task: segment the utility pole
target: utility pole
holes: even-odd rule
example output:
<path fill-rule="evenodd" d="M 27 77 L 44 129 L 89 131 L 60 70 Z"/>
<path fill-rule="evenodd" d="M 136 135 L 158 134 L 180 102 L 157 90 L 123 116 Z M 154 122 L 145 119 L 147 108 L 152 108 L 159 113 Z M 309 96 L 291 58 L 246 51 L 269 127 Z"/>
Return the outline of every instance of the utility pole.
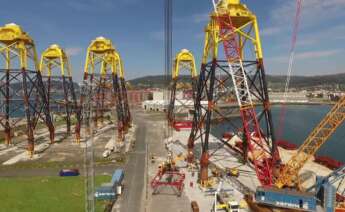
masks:
<path fill-rule="evenodd" d="M 163 92 L 164 106 L 169 100 L 169 90 L 165 88 L 171 87 L 170 86 L 170 72 L 172 69 L 172 0 L 165 0 L 164 5 L 164 14 L 165 18 L 164 27 L 164 32 L 165 38 L 164 36 L 165 52 L 165 84 Z M 168 118 L 165 125 L 166 129 L 164 137 L 164 138 L 168 138 L 172 135 L 172 131 L 169 126 L 169 122 Z"/>
<path fill-rule="evenodd" d="M 93 107 L 91 99 L 93 95 L 93 87 L 92 82 L 88 83 L 87 80 L 81 92 L 85 91 L 87 95 L 84 95 L 87 97 L 84 105 L 83 106 L 83 113 L 84 117 L 89 117 L 84 119 L 89 124 L 85 123 L 85 125 L 89 127 L 86 130 L 90 139 L 85 138 L 85 154 L 84 159 L 85 159 L 84 163 L 85 173 L 85 192 L 86 196 L 85 211 L 88 212 L 95 212 L 94 184 L 94 177 L 95 179 L 94 170 L 94 152 L 93 148 L 94 136 L 93 123 L 94 125 L 93 118 Z"/>

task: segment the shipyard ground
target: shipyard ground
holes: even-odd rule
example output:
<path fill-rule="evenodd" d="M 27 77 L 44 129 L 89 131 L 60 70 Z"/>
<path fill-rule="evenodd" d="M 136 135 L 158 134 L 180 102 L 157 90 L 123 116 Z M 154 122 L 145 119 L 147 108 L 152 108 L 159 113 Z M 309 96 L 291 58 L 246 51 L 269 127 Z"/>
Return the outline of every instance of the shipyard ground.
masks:
<path fill-rule="evenodd" d="M 84 172 L 83 161 L 83 150 L 79 145 L 75 144 L 73 136 L 65 137 L 63 127 L 61 127 L 56 144 L 51 145 L 32 160 L 19 160 L 12 164 L 4 165 L 3 164 L 25 153 L 25 147 L 26 143 L 24 139 L 15 141 L 16 145 L 6 148 L 1 145 L 0 154 L 0 178 L 2 182 L 10 182 L 5 184 L 0 185 L 1 190 L 9 190 L 8 195 L 4 195 L 1 199 L 9 203 L 0 208 L 9 211 L 16 211 L 16 204 L 19 210 L 25 207 L 25 211 L 37 211 L 38 205 L 44 204 L 35 200 L 40 198 L 50 207 L 48 208 L 41 208 L 45 211 L 58 211 L 62 208 L 66 211 L 78 211 L 84 207 L 84 178 L 80 177 L 67 179 L 66 183 L 62 183 L 64 178 L 57 177 L 59 170 L 63 168 L 78 168 L 82 176 Z M 152 192 L 149 183 L 156 171 L 159 161 L 163 161 L 167 154 L 163 140 L 165 117 L 162 113 L 145 113 L 140 109 L 132 109 L 133 121 L 137 126 L 133 148 L 125 155 L 124 154 L 112 153 L 109 159 L 103 159 L 102 156 L 106 142 L 113 136 L 114 128 L 110 128 L 95 137 L 94 149 L 95 151 L 95 171 L 97 184 L 101 183 L 102 179 L 109 177 L 116 167 L 122 167 L 125 169 L 124 190 L 123 195 L 118 199 L 113 208 L 113 211 L 124 211 L 133 212 L 140 211 L 165 212 L 190 211 L 190 201 L 184 194 L 180 197 L 176 196 L 173 190 L 167 189 L 163 189 L 159 195 L 151 196 Z M 36 144 L 40 145 L 45 143 L 49 143 L 47 136 L 38 136 Z M 149 163 L 148 158 L 149 154 L 154 154 L 157 159 L 156 163 Z M 59 187 L 60 189 L 47 189 L 53 193 L 48 193 L 40 189 L 41 186 L 54 188 Z M 17 196 L 21 189 L 24 189 L 32 195 L 28 195 L 25 191 L 22 195 Z M 52 196 L 55 198 L 41 198 L 41 194 L 48 197 Z M 54 186 L 45 185 L 47 182 L 52 183 Z M 19 199 L 28 201 L 22 201 L 17 205 Z M 25 193 L 29 198 L 22 197 Z M 70 201 L 63 201 L 66 197 Z M 97 211 L 102 211 L 99 206 Z M 70 195 L 64 195 L 67 191 Z M 36 201 L 38 204 L 31 204 Z M 76 191 L 72 193 L 71 189 Z"/>
<path fill-rule="evenodd" d="M 50 212 L 55 212 L 64 211 L 69 212 L 84 211 L 84 200 L 85 194 L 84 185 L 84 177 L 81 176 L 77 177 L 63 178 L 55 176 L 39 176 L 34 177 L 12 177 L 0 178 L 0 190 L 2 191 L 0 194 L 1 204 L 0 211 L 7 212 L 39 212 L 43 211 Z M 109 181 L 111 177 L 104 175 L 98 175 L 95 179 L 97 186 L 105 181 Z M 96 211 L 103 211 L 103 204 L 99 202 L 96 206 Z"/>
<path fill-rule="evenodd" d="M 75 144 L 74 140 L 74 136 L 66 136 L 64 126 L 58 126 L 57 129 L 56 143 L 50 146 L 46 130 L 38 130 L 36 134 L 36 149 L 39 150 L 32 159 L 28 159 L 26 151 L 26 140 L 23 138 L 14 138 L 14 145 L 7 147 L 3 144 L 0 144 L 0 190 L 3 191 L 0 197 L 3 204 L 1 204 L 0 211 L 25 211 L 29 212 L 36 211 L 46 211 L 53 212 L 64 211 L 69 212 L 80 211 L 84 211 L 85 205 L 85 192 L 84 163 L 84 144 Z M 125 166 L 128 162 L 127 157 L 123 153 L 112 154 L 106 159 L 102 157 L 106 144 L 115 137 L 115 126 L 110 123 L 105 123 L 104 125 L 94 138 L 95 162 L 95 180 L 96 186 L 110 181 L 111 175 L 116 168 Z M 59 171 L 64 168 L 78 168 L 80 172 L 81 176 L 77 177 L 58 177 Z M 104 202 L 97 202 L 96 207 L 97 211 L 103 211 Z"/>
<path fill-rule="evenodd" d="M 134 212 L 190 212 L 190 203 L 193 199 L 199 203 L 201 211 L 208 211 L 212 206 L 212 196 L 205 195 L 196 183 L 197 174 L 193 175 L 186 169 L 181 169 L 186 175 L 184 192 L 179 198 L 172 188 L 161 188 L 158 194 L 152 196 L 152 190 L 150 186 L 150 182 L 156 173 L 159 164 L 165 160 L 168 152 L 164 140 L 166 123 L 164 114 L 157 112 L 144 113 L 140 108 L 132 109 L 133 122 L 137 127 L 135 134 L 134 144 L 127 154 L 112 153 L 108 159 L 103 159 L 102 153 L 106 144 L 113 136 L 115 131 L 115 127 L 110 127 L 95 136 L 95 172 L 98 185 L 103 174 L 105 183 L 115 169 L 121 167 L 125 169 L 124 189 L 123 194 L 115 203 L 112 211 L 117 212 L 123 211 Z M 16 206 L 20 206 L 19 211 L 37 211 L 35 202 L 43 195 L 48 197 L 53 196 L 55 198 L 41 199 L 51 206 L 46 211 L 58 211 L 62 208 L 66 211 L 80 211 L 74 208 L 84 208 L 84 177 L 71 178 L 71 182 L 62 183 L 64 178 L 56 177 L 61 168 L 78 168 L 83 175 L 83 148 L 73 143 L 74 138 L 70 136 L 53 145 L 41 152 L 38 157 L 33 160 L 20 161 L 10 165 L 0 165 L 0 180 L 5 183 L 0 184 L 0 189 L 6 191 L 1 197 L 2 201 L 9 202 L 0 207 L 0 211 L 15 211 Z M 210 162 L 226 167 L 227 163 L 235 165 L 239 162 L 232 156 L 233 152 L 227 148 L 221 148 Z M 0 162 L 4 163 L 24 152 L 25 142 L 20 142 L 16 145 L 5 149 L 0 147 Z M 254 171 L 242 165 L 240 179 L 250 187 L 257 185 Z M 188 132 L 174 132 L 173 140 L 179 140 L 175 147 L 181 146 L 180 150 L 185 149 Z M 41 186 L 50 187 L 59 187 L 60 189 L 50 189 L 50 194 L 40 189 Z M 306 171 L 312 170 L 316 165 L 310 162 Z M 46 136 L 42 136 L 37 143 L 47 142 Z M 212 144 L 216 139 L 212 136 L 211 147 L 217 148 L 218 144 Z M 98 211 L 102 211 L 102 202 L 97 202 Z M 317 166 L 319 171 L 328 172 L 324 167 Z M 225 186 L 233 186 L 234 182 L 225 182 Z M 155 161 L 153 164 L 150 159 L 151 154 L 155 156 Z M 283 156 L 287 158 L 291 153 L 287 151 Z M 21 189 L 25 190 L 24 194 L 19 196 Z M 73 203 L 63 200 L 68 197 Z M 45 185 L 47 179 L 52 185 Z M 18 200 L 23 200 L 20 205 Z M 65 137 L 61 131 L 61 137 Z M 65 195 L 65 191 L 70 194 Z"/>
<path fill-rule="evenodd" d="M 177 197 L 171 189 L 162 190 L 160 194 L 156 195 L 152 195 L 152 191 L 149 184 L 158 167 L 159 161 L 162 161 L 166 158 L 167 152 L 163 141 L 164 137 L 164 123 L 165 115 L 161 113 L 145 113 L 139 109 L 133 111 L 134 122 L 138 126 L 136 138 L 135 146 L 129 156 L 128 162 L 125 167 L 125 177 L 124 181 L 125 187 L 123 196 L 121 196 L 113 208 L 113 212 L 127 211 L 130 212 L 163 212 L 190 212 L 190 203 L 188 199 L 184 194 L 180 197 Z M 155 155 L 157 159 L 156 163 L 152 163 L 147 159 L 151 153 Z"/>

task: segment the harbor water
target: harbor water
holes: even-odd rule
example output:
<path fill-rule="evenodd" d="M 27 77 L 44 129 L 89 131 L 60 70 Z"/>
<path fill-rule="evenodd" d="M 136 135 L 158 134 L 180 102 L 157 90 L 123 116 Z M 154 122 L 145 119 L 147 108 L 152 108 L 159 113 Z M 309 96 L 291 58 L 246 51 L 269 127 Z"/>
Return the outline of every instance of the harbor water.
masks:
<path fill-rule="evenodd" d="M 328 105 L 286 105 L 286 111 L 284 120 L 284 124 L 279 126 L 279 119 L 281 108 L 281 106 L 276 105 L 272 106 L 272 110 L 274 126 L 276 132 L 281 131 L 283 135 L 279 138 L 285 140 L 300 146 L 309 134 L 317 125 L 322 119 L 330 110 L 332 106 Z M 320 149 L 317 153 L 317 155 L 322 156 L 329 156 L 335 159 L 340 161 L 345 162 L 345 123 L 343 123 L 332 136 Z M 212 132 L 215 136 L 220 137 L 222 136 L 224 132 L 234 131 L 241 127 L 241 122 L 240 118 L 236 118 L 233 123 L 220 124 L 213 127 Z"/>

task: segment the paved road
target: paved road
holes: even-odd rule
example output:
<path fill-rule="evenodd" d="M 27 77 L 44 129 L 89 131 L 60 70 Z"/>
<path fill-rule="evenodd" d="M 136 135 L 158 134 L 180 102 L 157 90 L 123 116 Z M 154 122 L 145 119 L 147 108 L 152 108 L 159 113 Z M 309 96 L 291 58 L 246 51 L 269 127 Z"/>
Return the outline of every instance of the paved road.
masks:
<path fill-rule="evenodd" d="M 183 193 L 181 197 L 177 197 L 174 191 L 169 188 L 161 189 L 159 195 L 153 195 L 149 183 L 153 176 L 157 171 L 158 163 L 166 158 L 167 153 L 163 141 L 164 135 L 165 115 L 157 113 L 144 113 L 140 111 L 135 111 L 134 121 L 137 126 L 136 142 L 136 146 L 133 152 L 129 156 L 129 160 L 125 168 L 125 191 L 116 204 L 113 209 L 113 212 L 186 212 L 190 211 L 190 204 L 188 199 Z M 147 163 L 147 155 L 150 155 L 151 153 L 157 156 L 159 160 L 157 163 Z"/>
<path fill-rule="evenodd" d="M 145 211 L 143 201 L 145 194 L 144 189 L 145 191 L 146 161 L 146 124 L 142 118 L 135 116 L 134 119 L 135 124 L 138 126 L 136 133 L 136 139 L 135 146 L 132 152 L 128 156 L 128 162 L 125 167 L 124 191 L 122 196 L 114 207 L 113 212 L 123 211 L 130 212 L 136 212 Z"/>

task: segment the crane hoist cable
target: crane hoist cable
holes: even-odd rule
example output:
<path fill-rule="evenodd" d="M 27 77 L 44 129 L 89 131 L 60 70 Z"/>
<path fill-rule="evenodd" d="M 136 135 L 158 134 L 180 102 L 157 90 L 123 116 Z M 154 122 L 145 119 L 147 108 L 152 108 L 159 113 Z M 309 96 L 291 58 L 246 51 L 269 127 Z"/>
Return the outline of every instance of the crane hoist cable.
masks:
<path fill-rule="evenodd" d="M 296 0 L 296 11 L 293 28 L 291 44 L 290 52 L 287 75 L 286 79 L 284 92 L 283 99 L 283 103 L 280 111 L 279 120 L 279 124 L 277 133 L 277 137 L 279 140 L 283 136 L 284 126 L 285 116 L 286 112 L 286 108 L 287 94 L 289 91 L 290 82 L 293 69 L 294 62 L 295 56 L 295 52 L 297 40 L 297 37 L 299 29 L 301 16 L 303 0 Z"/>

